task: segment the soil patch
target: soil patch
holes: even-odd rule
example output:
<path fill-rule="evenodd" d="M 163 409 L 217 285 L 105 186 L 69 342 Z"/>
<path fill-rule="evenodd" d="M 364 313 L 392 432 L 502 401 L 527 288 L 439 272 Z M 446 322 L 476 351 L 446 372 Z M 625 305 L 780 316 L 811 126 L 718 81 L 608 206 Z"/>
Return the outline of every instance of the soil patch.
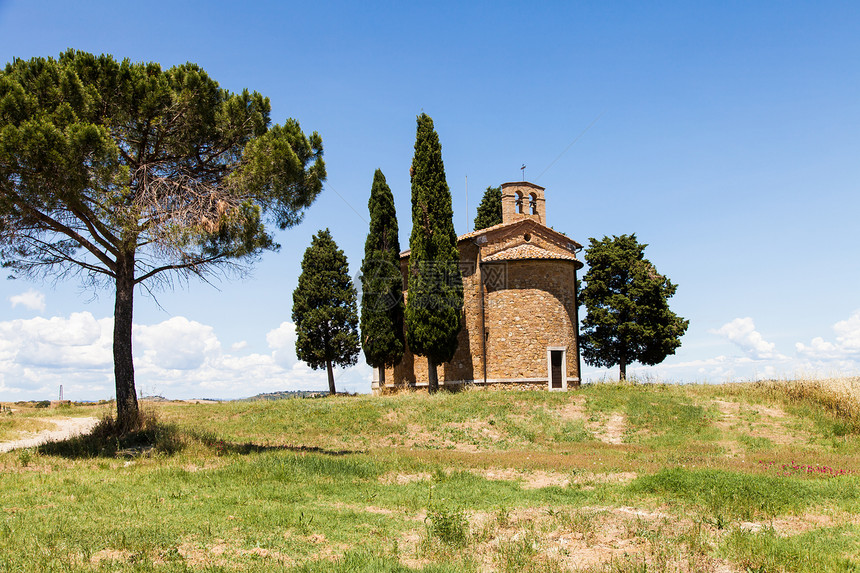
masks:
<path fill-rule="evenodd" d="M 595 437 L 602 442 L 615 445 L 622 444 L 627 427 L 627 421 L 626 416 L 617 412 L 613 412 L 607 417 L 602 417 L 600 421 L 595 422 L 591 421 L 587 424 L 588 429 L 592 432 Z"/>
<path fill-rule="evenodd" d="M 85 434 L 91 431 L 98 422 L 97 418 L 88 417 L 90 418 L 49 418 L 44 420 L 56 424 L 57 428 L 53 430 L 46 430 L 24 438 L 12 441 L 0 443 L 0 453 L 7 452 L 15 449 L 22 448 L 35 447 L 51 441 L 60 441 L 65 440 L 80 434 Z"/>
<path fill-rule="evenodd" d="M 585 397 L 578 397 L 561 408 L 557 409 L 556 413 L 562 421 L 587 421 L 588 417 L 585 406 Z"/>
<path fill-rule="evenodd" d="M 574 470 L 568 473 L 541 470 L 529 471 L 518 470 L 511 468 L 489 468 L 470 470 L 475 474 L 489 480 L 512 481 L 520 481 L 522 489 L 538 489 L 548 487 L 567 487 L 573 485 L 591 487 L 597 484 L 618 483 L 628 483 L 634 480 L 638 475 L 633 472 L 615 472 L 599 473 L 578 471 Z"/>

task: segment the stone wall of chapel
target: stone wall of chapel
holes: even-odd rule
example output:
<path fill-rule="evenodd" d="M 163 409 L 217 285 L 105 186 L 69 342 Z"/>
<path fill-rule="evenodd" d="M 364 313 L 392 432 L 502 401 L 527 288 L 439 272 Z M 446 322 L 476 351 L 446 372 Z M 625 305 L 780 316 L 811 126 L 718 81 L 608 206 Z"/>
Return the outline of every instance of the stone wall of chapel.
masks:
<path fill-rule="evenodd" d="M 568 382 L 572 385 L 579 376 L 576 359 L 575 294 L 574 263 L 566 261 L 546 260 L 526 260 L 496 263 L 492 266 L 504 265 L 506 287 L 486 293 L 486 326 L 488 379 L 516 379 L 547 378 L 547 347 L 562 347 L 566 349 L 566 369 Z"/>
<path fill-rule="evenodd" d="M 566 370 L 569 387 L 574 387 L 579 376 L 576 358 L 575 296 L 574 262 L 559 260 L 517 260 L 478 265 L 478 246 L 471 242 L 460 244 L 462 274 L 464 291 L 463 328 L 459 335 L 458 349 L 450 362 L 439 366 L 438 375 L 441 387 L 447 383 L 484 382 L 482 335 L 485 339 L 487 359 L 487 379 L 491 383 L 508 379 L 515 383 L 546 388 L 547 378 L 547 350 L 549 346 L 566 348 Z M 426 387 L 428 380 L 426 358 L 413 355 L 407 350 L 402 362 L 395 367 L 386 369 L 385 388 L 373 389 L 376 394 L 412 387 Z M 523 242 L 516 237 L 499 242 L 510 246 Z M 481 304 L 485 305 L 483 325 L 481 322 Z M 486 254 L 490 244 L 483 247 Z M 533 241 L 543 239 L 534 236 Z"/>
<path fill-rule="evenodd" d="M 486 258 L 500 251 L 523 244 L 529 244 L 553 252 L 557 252 L 565 254 L 569 256 L 574 255 L 566 247 L 548 238 L 541 236 L 539 232 L 534 232 L 528 229 L 524 229 L 520 232 L 515 234 L 501 235 L 490 240 L 483 248 L 482 257 Z M 528 240 L 525 239 L 528 234 Z"/>
<path fill-rule="evenodd" d="M 480 304 L 481 272 L 478 263 L 478 257 L 479 247 L 470 241 L 459 244 L 460 256 L 460 267 L 463 284 L 464 303 L 463 308 L 463 327 L 459 333 L 458 346 L 453 359 L 439 368 L 439 380 L 456 381 L 469 381 L 483 377 L 483 367 L 481 345 L 481 327 Z"/>

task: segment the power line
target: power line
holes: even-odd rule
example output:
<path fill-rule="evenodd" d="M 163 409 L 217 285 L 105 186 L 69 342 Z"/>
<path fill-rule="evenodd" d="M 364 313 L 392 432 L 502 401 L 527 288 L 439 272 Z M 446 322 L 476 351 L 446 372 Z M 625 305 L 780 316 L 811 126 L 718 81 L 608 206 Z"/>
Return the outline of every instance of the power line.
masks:
<path fill-rule="evenodd" d="M 537 182 L 572 146 L 605 114 L 605 109 L 563 150 L 535 180 Z"/>

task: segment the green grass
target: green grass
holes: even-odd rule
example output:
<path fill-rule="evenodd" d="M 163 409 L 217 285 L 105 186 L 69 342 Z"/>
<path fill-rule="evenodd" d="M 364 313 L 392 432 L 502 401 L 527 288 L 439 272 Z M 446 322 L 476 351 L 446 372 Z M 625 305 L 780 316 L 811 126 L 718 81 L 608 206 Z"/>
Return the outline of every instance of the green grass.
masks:
<path fill-rule="evenodd" d="M 735 557 L 736 561 L 748 571 L 793 571 L 805 573 L 816 573 L 822 571 L 860 571 L 860 561 L 857 557 L 858 544 L 856 539 L 860 532 L 860 528 L 853 526 L 826 528 L 790 537 L 779 536 L 771 527 L 755 533 L 735 528 L 726 540 L 724 552 Z"/>
<path fill-rule="evenodd" d="M 813 571 L 853 571 L 860 551 L 860 529 L 851 519 L 860 512 L 860 436 L 846 412 L 818 396 L 780 395 L 780 385 L 677 386 L 658 384 L 595 384 L 570 393 L 478 391 L 434 395 L 412 394 L 210 404 L 148 404 L 156 414 L 139 432 L 116 437 L 103 424 L 93 435 L 0 456 L 0 571 L 331 571 L 406 572 L 515 571 L 519 573 L 567 571 L 669 571 L 681 563 L 690 571 L 713 571 L 726 564 L 740 571 Z M 624 421 L 622 444 L 605 443 L 605 424 L 619 417 Z M 43 412 L 15 413 L 16 425 L 45 422 Z M 61 415 L 102 415 L 105 407 L 74 407 Z M 737 403 L 735 418 L 727 419 L 715 401 Z M 586 554 L 600 555 L 594 561 L 581 561 Z"/>

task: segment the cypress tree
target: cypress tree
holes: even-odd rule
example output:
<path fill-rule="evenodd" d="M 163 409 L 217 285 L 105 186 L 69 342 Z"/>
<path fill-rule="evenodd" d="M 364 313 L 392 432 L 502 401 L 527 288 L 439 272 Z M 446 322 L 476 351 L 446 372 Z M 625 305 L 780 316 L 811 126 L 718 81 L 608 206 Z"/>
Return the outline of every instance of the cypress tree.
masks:
<path fill-rule="evenodd" d="M 474 221 L 474 230 L 480 230 L 502 223 L 502 202 L 501 187 L 493 187 L 489 186 L 486 190 L 477 211 L 477 215 Z"/>
<path fill-rule="evenodd" d="M 356 364 L 359 348 L 357 325 L 356 292 L 350 277 L 346 256 L 337 246 L 328 229 L 318 231 L 304 254 L 298 285 L 293 294 L 292 320 L 295 324 L 297 333 L 296 350 L 297 356 L 315 370 L 326 367 L 330 393 L 336 394 L 332 365 L 349 366 Z"/>
<path fill-rule="evenodd" d="M 459 265 L 459 254 L 453 222 L 452 199 L 446 180 L 439 139 L 430 117 L 422 113 L 417 120 L 417 132 L 414 157 L 410 171 L 412 192 L 412 225 L 405 319 L 407 341 L 412 352 L 426 357 L 428 361 L 429 392 L 434 393 L 438 388 L 437 365 L 449 361 L 455 353 L 462 324 L 463 289 Z"/>
<path fill-rule="evenodd" d="M 404 353 L 404 334 L 403 330 L 404 310 L 402 291 L 402 276 L 400 268 L 398 226 L 393 195 L 381 170 L 375 172 L 368 205 L 370 214 L 369 232 L 365 244 L 365 254 L 361 269 L 362 290 L 360 323 L 362 348 L 368 365 L 380 370 L 380 384 L 384 383 L 384 370 L 386 366 L 393 366 L 399 363 Z"/>
<path fill-rule="evenodd" d="M 626 379 L 626 366 L 634 361 L 649 365 L 659 364 L 681 344 L 680 338 L 686 331 L 689 321 L 678 316 L 668 308 L 668 299 L 675 294 L 677 286 L 666 277 L 659 274 L 653 264 L 643 257 L 646 245 L 638 243 L 635 234 L 602 238 L 600 242 L 592 237 L 584 258 L 590 267 L 583 279 L 587 285 L 580 291 L 580 299 L 587 309 L 587 315 L 583 321 L 580 343 L 584 360 L 592 366 L 605 367 L 619 366 L 619 379 Z"/>

